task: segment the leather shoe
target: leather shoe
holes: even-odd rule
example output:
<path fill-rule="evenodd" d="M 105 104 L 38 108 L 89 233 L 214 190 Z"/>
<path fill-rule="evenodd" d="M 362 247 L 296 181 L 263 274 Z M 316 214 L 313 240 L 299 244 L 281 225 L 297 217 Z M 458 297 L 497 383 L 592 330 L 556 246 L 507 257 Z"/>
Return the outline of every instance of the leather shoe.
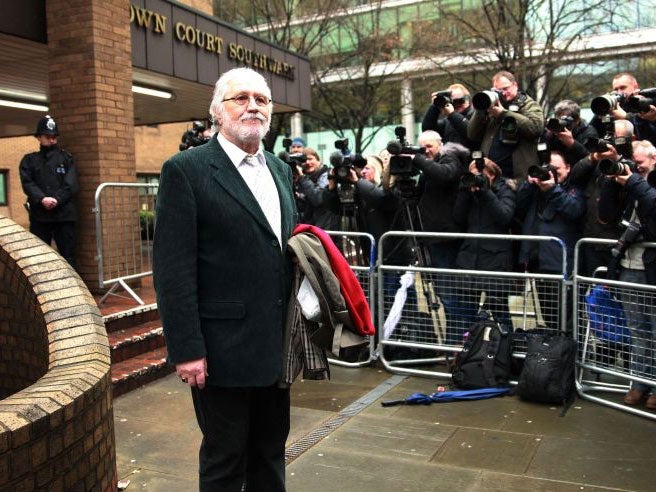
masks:
<path fill-rule="evenodd" d="M 653 395 L 650 395 L 646 402 L 646 408 L 652 410 L 656 410 L 656 394 L 651 394 Z"/>
<path fill-rule="evenodd" d="M 640 404 L 644 401 L 646 397 L 646 393 L 637 389 L 630 389 L 625 395 L 623 400 L 625 404 L 630 405 L 636 405 Z M 654 398 L 654 402 L 656 405 L 656 398 Z"/>

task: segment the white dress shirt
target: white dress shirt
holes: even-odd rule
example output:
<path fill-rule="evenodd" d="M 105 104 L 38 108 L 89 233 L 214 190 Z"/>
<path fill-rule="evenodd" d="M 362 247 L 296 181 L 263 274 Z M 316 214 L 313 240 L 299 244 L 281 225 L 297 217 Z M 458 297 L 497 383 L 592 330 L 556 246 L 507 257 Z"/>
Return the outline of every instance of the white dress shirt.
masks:
<path fill-rule="evenodd" d="M 261 146 L 254 155 L 250 155 L 229 141 L 219 132 L 217 136 L 217 140 L 246 183 L 255 198 L 277 238 L 282 250 L 281 229 L 281 214 L 278 190 L 268 167 Z"/>

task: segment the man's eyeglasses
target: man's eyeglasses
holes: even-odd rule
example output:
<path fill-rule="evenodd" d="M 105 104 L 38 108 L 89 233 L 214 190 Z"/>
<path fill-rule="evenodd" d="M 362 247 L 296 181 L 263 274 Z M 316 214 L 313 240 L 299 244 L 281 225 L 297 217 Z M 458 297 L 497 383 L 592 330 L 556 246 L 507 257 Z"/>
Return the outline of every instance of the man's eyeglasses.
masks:
<path fill-rule="evenodd" d="M 251 98 L 253 98 L 257 106 L 264 107 L 270 104 L 271 100 L 267 97 L 263 95 L 256 95 L 252 96 L 245 94 L 240 94 L 230 98 L 223 99 L 222 102 L 230 101 L 234 101 L 237 105 L 242 106 L 249 104 Z"/>

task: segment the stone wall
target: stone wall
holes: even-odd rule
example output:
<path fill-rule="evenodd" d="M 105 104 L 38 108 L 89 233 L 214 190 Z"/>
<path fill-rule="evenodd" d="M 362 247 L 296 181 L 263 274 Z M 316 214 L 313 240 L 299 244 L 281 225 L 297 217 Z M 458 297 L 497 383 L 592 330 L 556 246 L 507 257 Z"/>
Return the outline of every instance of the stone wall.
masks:
<path fill-rule="evenodd" d="M 104 324 L 94 300 L 80 278 L 59 255 L 10 219 L 0 216 L 0 390 L 4 399 L 0 401 L 0 490 L 24 491 L 41 490 L 57 491 L 116 490 L 117 480 L 110 372 L 110 350 Z"/>

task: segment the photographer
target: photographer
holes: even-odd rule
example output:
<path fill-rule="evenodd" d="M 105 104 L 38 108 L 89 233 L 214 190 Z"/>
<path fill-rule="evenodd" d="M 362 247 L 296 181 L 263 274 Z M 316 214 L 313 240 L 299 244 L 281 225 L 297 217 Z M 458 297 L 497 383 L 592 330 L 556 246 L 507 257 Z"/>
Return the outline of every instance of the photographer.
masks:
<path fill-rule="evenodd" d="M 603 141 L 596 139 L 600 147 L 591 147 L 591 151 L 588 156 L 578 161 L 573 167 L 570 174 L 570 182 L 583 190 L 587 201 L 586 214 L 583 225 L 583 237 L 610 239 L 617 239 L 621 233 L 619 225 L 621 210 L 616 210 L 616 217 L 611 220 L 606 220 L 602 223 L 599 219 L 598 205 L 601 187 L 606 175 L 599 169 L 599 162 L 606 160 L 617 161 L 621 159 L 631 159 L 632 153 L 631 141 L 633 134 L 633 125 L 627 120 L 616 120 L 610 122 L 612 130 L 610 134 L 606 129 Z M 610 258 L 610 251 L 605 245 L 585 244 L 581 249 L 579 273 L 588 276 L 593 276 L 598 268 L 609 264 Z"/>
<path fill-rule="evenodd" d="M 181 138 L 181 142 L 179 146 L 179 150 L 182 151 L 205 144 L 209 141 L 212 135 L 211 130 L 204 122 L 197 120 L 192 123 L 192 129 L 184 132 Z"/>
<path fill-rule="evenodd" d="M 460 84 L 452 84 L 444 91 L 435 92 L 431 94 L 431 104 L 427 109 L 422 122 L 422 131 L 432 130 L 438 132 L 442 137 L 444 143 L 455 142 L 470 147 L 470 142 L 467 136 L 467 128 L 473 113 L 470 94 L 466 87 Z"/>
<path fill-rule="evenodd" d="M 329 189 L 329 168 L 322 164 L 317 151 L 306 146 L 304 150 L 306 160 L 302 165 L 302 171 L 303 175 L 299 177 L 296 183 L 298 198 L 302 205 L 304 223 L 314 225 L 326 230 L 340 230 L 339 202 L 337 194 Z"/>
<path fill-rule="evenodd" d="M 493 90 L 476 94 L 472 100 L 475 110 L 468 127 L 468 138 L 478 146 L 480 150 L 498 165 L 502 170 L 504 177 L 515 180 L 510 185 L 516 185 L 525 178 L 529 167 L 538 163 L 535 148 L 538 139 L 542 133 L 544 125 L 544 117 L 540 105 L 520 89 L 514 75 L 506 71 L 501 71 L 493 76 Z M 477 109 L 477 95 L 484 102 Z"/>
<path fill-rule="evenodd" d="M 430 130 L 421 134 L 418 143 L 426 148 L 426 154 L 416 154 L 413 159 L 413 166 L 421 171 L 418 208 L 423 225 L 423 232 L 460 232 L 461 228 L 456 222 L 454 216 L 454 207 L 459 187 L 460 179 L 467 168 L 470 160 L 470 154 L 467 148 L 455 142 L 442 145 L 440 135 Z M 466 327 L 466 316 L 454 290 L 454 279 L 444 275 L 436 290 L 444 306 L 447 320 L 447 335 L 461 333 Z M 460 241 L 456 239 L 444 239 L 430 243 L 430 265 L 435 268 L 453 269 L 460 246 Z"/>
<path fill-rule="evenodd" d="M 648 89 L 646 93 L 648 97 L 642 94 L 637 81 L 634 76 L 629 73 L 619 73 L 612 79 L 612 92 L 608 95 L 617 97 L 617 103 L 610 106 L 608 113 L 614 120 L 626 120 L 631 122 L 634 128 L 634 132 L 638 140 L 648 140 L 656 146 L 656 106 L 653 101 L 656 95 L 653 89 Z M 596 128 L 599 134 L 603 134 L 602 125 L 600 115 L 596 115 L 590 122 Z"/>
<path fill-rule="evenodd" d="M 567 275 L 571 274 L 574 247 L 581 234 L 581 222 L 585 214 L 586 206 L 584 195 L 581 190 L 569 181 L 570 166 L 560 152 L 551 152 L 547 174 L 534 177 L 529 175 L 517 192 L 516 215 L 522 222 L 521 234 L 535 236 L 555 236 L 564 242 L 566 250 Z M 525 271 L 555 274 L 562 274 L 562 250 L 560 245 L 552 241 L 546 242 L 524 241 L 520 245 L 519 260 Z M 550 330 L 556 331 L 564 329 L 558 323 L 558 288 L 553 283 L 536 282 L 544 320 Z"/>
<path fill-rule="evenodd" d="M 580 118 L 580 106 L 575 102 L 571 100 L 562 100 L 555 105 L 554 112 L 554 117 L 547 120 L 542 140 L 548 144 L 551 149 L 561 152 L 566 158 L 570 164 L 574 164 L 588 155 L 588 151 L 584 144 L 591 138 L 598 138 L 599 136 L 596 129 Z"/>
<path fill-rule="evenodd" d="M 469 165 L 469 172 L 463 176 L 454 209 L 454 218 L 468 233 L 489 234 L 509 234 L 515 211 L 515 193 L 507 184 L 505 179 L 501 175 L 501 169 L 493 161 L 481 157 L 479 161 L 475 160 Z M 510 271 L 512 266 L 512 248 L 509 240 L 473 239 L 468 238 L 463 241 L 457 256 L 456 263 L 457 268 L 469 270 Z M 486 306 L 492 313 L 495 319 L 510 329 L 512 328 L 508 306 L 507 294 L 501 291 L 494 280 L 487 280 L 483 276 L 483 280 L 471 281 L 469 287 L 470 295 L 465 296 L 470 303 L 467 309 L 474 315 L 478 309 L 474 301 L 478 300 L 481 290 L 486 292 Z"/>
<path fill-rule="evenodd" d="M 656 250 L 643 247 L 636 243 L 641 241 L 656 242 L 656 190 L 649 185 L 645 178 L 656 167 L 656 148 L 648 141 L 634 142 L 633 148 L 635 173 L 627 162 L 619 162 L 622 171 L 606 178 L 602 186 L 599 203 L 599 216 L 602 221 L 617 220 L 617 210 L 622 211 L 621 219 L 626 228 L 615 247 L 611 250 L 614 257 L 619 258 L 619 280 L 640 285 L 645 284 L 652 285 L 656 284 Z M 653 294 L 636 289 L 621 289 L 621 298 L 626 317 L 627 325 L 631 333 L 631 374 L 652 380 L 656 374 L 656 306 Z M 632 381 L 631 388 L 624 398 L 624 403 L 630 405 L 646 404 L 647 409 L 656 410 L 656 389 L 638 381 Z M 612 273 L 613 267 L 609 266 L 609 276 L 613 277 Z"/>

